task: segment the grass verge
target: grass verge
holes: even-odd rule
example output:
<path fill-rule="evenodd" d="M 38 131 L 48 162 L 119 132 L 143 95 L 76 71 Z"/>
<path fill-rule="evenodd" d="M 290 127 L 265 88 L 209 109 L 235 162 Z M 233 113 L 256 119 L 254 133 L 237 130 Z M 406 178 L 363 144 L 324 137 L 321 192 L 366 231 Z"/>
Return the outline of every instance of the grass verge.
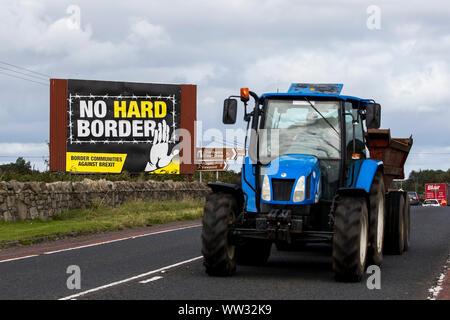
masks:
<path fill-rule="evenodd" d="M 26 244 L 38 242 L 38 238 L 56 239 L 60 237 L 71 236 L 100 232 L 120 230 L 127 228 L 139 227 L 148 225 L 161 224 L 172 222 L 198 219 L 202 217 L 204 202 L 198 201 L 175 201 L 149 202 L 137 201 L 135 202 L 127 202 L 115 208 L 99 205 L 87 209 L 71 210 L 55 217 L 51 220 L 44 221 L 40 220 L 7 222 L 0 222 L 0 245 L 13 242 L 17 242 L 21 244 Z"/>

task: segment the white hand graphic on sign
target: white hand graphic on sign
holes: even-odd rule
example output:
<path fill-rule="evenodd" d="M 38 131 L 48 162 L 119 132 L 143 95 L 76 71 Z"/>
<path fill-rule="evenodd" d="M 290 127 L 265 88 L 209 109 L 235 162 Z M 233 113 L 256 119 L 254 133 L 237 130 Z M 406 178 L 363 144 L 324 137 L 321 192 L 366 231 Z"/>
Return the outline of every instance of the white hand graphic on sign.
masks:
<path fill-rule="evenodd" d="M 172 160 L 179 152 L 178 148 L 173 148 L 172 153 L 168 154 L 170 135 L 170 129 L 165 120 L 163 122 L 158 124 L 158 129 L 155 129 L 154 134 L 154 138 L 153 145 L 150 151 L 150 156 L 149 161 L 146 166 L 145 171 L 148 172 L 153 171 L 166 166 L 170 164 Z"/>

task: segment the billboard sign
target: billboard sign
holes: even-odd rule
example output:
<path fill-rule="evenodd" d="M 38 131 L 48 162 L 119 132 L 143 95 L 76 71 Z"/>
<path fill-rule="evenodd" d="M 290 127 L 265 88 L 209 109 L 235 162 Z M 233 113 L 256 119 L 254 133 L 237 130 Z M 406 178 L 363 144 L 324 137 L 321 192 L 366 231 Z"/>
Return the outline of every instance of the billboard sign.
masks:
<path fill-rule="evenodd" d="M 52 79 L 51 82 L 59 82 L 51 86 L 51 118 L 50 165 L 52 171 L 62 171 L 61 163 L 51 163 L 64 151 L 64 166 L 64 171 L 82 173 L 118 173 L 126 171 L 132 173 L 167 173 L 171 174 L 192 173 L 196 166 L 182 167 L 180 156 L 178 129 L 184 128 L 193 130 L 196 110 L 195 100 L 196 86 L 186 85 L 139 83 L 81 80 L 59 80 Z M 65 109 L 65 130 L 58 130 L 57 120 L 62 119 L 61 110 L 54 109 Z M 65 94 L 66 97 L 64 107 L 57 103 Z M 57 135 L 65 134 L 65 147 Z M 183 105 L 183 96 L 186 96 L 186 89 L 190 95 Z M 66 92 L 61 92 L 66 87 Z"/>

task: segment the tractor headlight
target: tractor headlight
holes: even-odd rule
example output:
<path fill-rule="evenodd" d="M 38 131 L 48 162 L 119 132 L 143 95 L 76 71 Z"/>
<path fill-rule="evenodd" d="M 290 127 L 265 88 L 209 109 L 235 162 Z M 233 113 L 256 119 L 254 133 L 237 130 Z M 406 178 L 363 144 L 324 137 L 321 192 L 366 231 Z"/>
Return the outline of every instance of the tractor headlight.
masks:
<path fill-rule="evenodd" d="M 262 189 L 262 193 L 261 196 L 264 201 L 270 201 L 271 199 L 271 192 L 270 183 L 269 179 L 267 175 L 265 175 L 263 181 Z"/>
<path fill-rule="evenodd" d="M 301 176 L 298 180 L 296 185 L 294 189 L 294 193 L 293 200 L 295 202 L 300 202 L 305 200 L 305 176 Z"/>

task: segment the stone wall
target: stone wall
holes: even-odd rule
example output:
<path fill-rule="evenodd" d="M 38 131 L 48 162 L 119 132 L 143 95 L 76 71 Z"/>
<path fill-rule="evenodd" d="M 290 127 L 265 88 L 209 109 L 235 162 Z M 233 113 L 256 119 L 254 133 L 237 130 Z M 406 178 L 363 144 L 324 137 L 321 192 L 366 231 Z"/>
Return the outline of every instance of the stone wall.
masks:
<path fill-rule="evenodd" d="M 140 200 L 149 201 L 174 200 L 203 200 L 210 189 L 206 185 L 196 182 L 191 183 L 185 182 L 174 182 L 170 181 L 162 182 L 153 181 L 133 182 L 121 181 L 113 182 L 105 180 L 92 180 L 86 179 L 80 182 L 56 182 L 52 183 L 28 182 L 23 183 L 14 181 L 6 182 L 0 182 L 0 220 L 8 221 L 23 220 L 30 220 L 38 218 L 45 219 L 60 214 L 66 210 L 84 208 L 88 207 L 93 204 L 102 204 L 115 207 L 126 201 Z"/>

